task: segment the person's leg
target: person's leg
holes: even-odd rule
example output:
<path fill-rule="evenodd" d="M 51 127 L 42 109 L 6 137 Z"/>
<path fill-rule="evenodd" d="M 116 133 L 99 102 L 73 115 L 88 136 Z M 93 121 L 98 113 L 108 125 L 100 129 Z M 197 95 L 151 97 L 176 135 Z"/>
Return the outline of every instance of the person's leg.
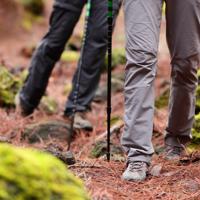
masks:
<path fill-rule="evenodd" d="M 125 71 L 125 115 L 124 119 L 125 123 L 124 131 L 121 142 L 124 149 L 128 156 L 127 160 L 128 166 L 127 170 L 123 173 L 123 178 L 127 180 L 141 180 L 146 177 L 145 166 L 149 164 L 152 156 L 154 152 L 151 140 L 152 138 L 154 106 L 154 89 L 153 85 L 156 74 L 157 54 L 158 47 L 160 26 L 162 11 L 162 0 L 125 0 L 125 27 L 127 40 L 126 45 L 126 51 L 127 63 Z M 142 163 L 140 167 L 141 171 L 138 168 L 138 162 Z"/>
<path fill-rule="evenodd" d="M 168 124 L 166 129 L 167 133 L 165 139 L 165 144 L 174 147 L 182 147 L 186 142 L 190 140 L 191 136 L 191 130 L 195 113 L 195 90 L 198 82 L 197 77 L 197 69 L 200 62 L 200 0 L 167 0 L 167 8 L 166 12 L 167 26 L 167 36 L 168 44 L 170 51 L 172 59 L 171 63 L 172 67 L 171 80 L 171 90 L 169 108 L 169 117 Z"/>
<path fill-rule="evenodd" d="M 40 100 L 44 93 L 47 86 L 49 77 L 55 64 L 59 59 L 64 49 L 65 45 L 67 41 L 71 35 L 76 24 L 80 16 L 83 7 L 86 1 L 75 0 L 71 1 L 67 0 L 60 0 L 55 2 L 52 14 L 50 20 L 50 25 L 48 33 L 44 37 L 35 52 L 32 58 L 29 70 L 29 74 L 27 79 L 20 93 L 20 101 L 22 105 L 27 110 L 27 114 L 30 114 L 39 104 Z"/>
<path fill-rule="evenodd" d="M 88 22 L 88 28 L 86 36 L 86 40 L 84 49 L 82 57 L 82 65 L 78 64 L 78 68 L 73 78 L 73 88 L 68 98 L 66 105 L 65 111 L 65 115 L 70 116 L 72 112 L 74 104 L 74 93 L 76 90 L 77 76 L 79 68 L 81 67 L 81 74 L 79 82 L 78 101 L 76 110 L 80 112 L 86 111 L 90 106 L 90 104 L 94 96 L 99 82 L 101 70 L 104 60 L 106 52 L 107 46 L 107 31 L 108 33 L 107 24 L 107 0 L 92 0 L 91 15 Z M 113 0 L 114 12 L 114 22 L 115 20 L 121 4 L 121 0 Z"/>

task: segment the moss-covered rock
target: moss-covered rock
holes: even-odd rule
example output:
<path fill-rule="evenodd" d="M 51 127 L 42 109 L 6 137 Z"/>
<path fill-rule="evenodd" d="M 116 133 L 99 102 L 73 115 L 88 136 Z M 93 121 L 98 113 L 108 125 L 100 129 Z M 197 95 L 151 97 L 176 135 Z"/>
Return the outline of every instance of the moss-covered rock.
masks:
<path fill-rule="evenodd" d="M 44 0 L 18 0 L 24 7 L 25 9 L 33 14 L 37 15 L 41 15 L 43 13 L 44 9 Z"/>
<path fill-rule="evenodd" d="M 14 71 L 12 74 L 5 66 L 1 66 L 0 64 L 0 106 L 15 106 L 15 97 L 16 95 L 19 91 L 27 77 L 28 73 L 28 70 L 24 70 L 15 74 Z"/>
<path fill-rule="evenodd" d="M 20 78 L 16 77 L 9 72 L 4 66 L 0 66 L 0 103 L 1 107 L 3 105 L 10 106 L 14 106 L 14 102 L 15 96 L 19 90 L 19 89 L 22 84 L 22 80 L 21 82 Z"/>
<path fill-rule="evenodd" d="M 66 62 L 77 62 L 79 58 L 80 54 L 78 52 L 74 51 L 71 51 L 67 50 L 63 52 L 61 57 L 61 61 Z"/>
<path fill-rule="evenodd" d="M 7 145 L 0 145 L 0 199 L 5 200 L 42 200 L 87 200 L 89 199 L 83 186 L 82 182 L 68 171 L 63 163 L 54 157 L 50 155 L 36 151 L 36 150 L 17 148 Z"/>
<path fill-rule="evenodd" d="M 123 48 L 114 48 L 112 52 L 112 68 L 113 70 L 116 66 L 121 65 L 125 65 L 126 63 L 125 49 Z M 106 56 L 103 68 L 103 70 L 107 70 L 107 65 L 108 63 L 107 56 Z"/>
<path fill-rule="evenodd" d="M 58 104 L 55 99 L 52 98 L 48 96 L 44 96 L 41 101 L 41 102 L 39 106 L 39 108 L 47 114 L 52 115 L 50 114 L 55 114 L 58 110 Z"/>
<path fill-rule="evenodd" d="M 99 86 L 95 94 L 94 101 L 97 102 L 101 102 L 106 100 L 107 98 L 107 83 L 102 86 Z M 123 91 L 124 85 L 124 81 L 113 77 L 111 81 L 112 93 L 120 92 Z"/>
<path fill-rule="evenodd" d="M 158 109 L 163 108 L 168 106 L 169 97 L 170 93 L 170 89 L 168 88 L 166 89 L 165 89 L 161 95 L 156 99 L 155 103 L 155 107 Z"/>
<path fill-rule="evenodd" d="M 62 149 L 56 145 L 52 144 L 51 144 L 45 148 L 45 151 L 51 154 L 61 160 L 68 165 L 74 165 L 76 162 L 75 158 L 72 152 L 70 151 L 68 151 L 64 152 L 63 149 Z"/>
<path fill-rule="evenodd" d="M 70 126 L 70 125 L 64 122 L 60 121 L 44 121 L 42 122 L 37 123 L 33 124 L 30 124 L 26 126 L 24 131 L 22 135 L 22 139 L 29 139 L 27 140 L 31 143 L 35 143 L 40 141 L 40 139 L 45 140 L 49 139 L 50 138 L 54 138 L 67 141 L 69 140 L 71 131 Z"/>
<path fill-rule="evenodd" d="M 195 120 L 192 131 L 192 135 L 193 137 L 192 142 L 195 143 L 200 143 L 200 113 L 196 115 L 195 116 Z"/>
<path fill-rule="evenodd" d="M 94 146 L 92 150 L 91 151 L 90 156 L 93 158 L 98 158 L 106 155 L 107 153 L 107 143 L 104 141 L 98 141 Z M 111 143 L 111 156 L 112 160 L 119 161 L 120 161 L 124 159 L 124 156 L 121 146 L 116 145 Z"/>

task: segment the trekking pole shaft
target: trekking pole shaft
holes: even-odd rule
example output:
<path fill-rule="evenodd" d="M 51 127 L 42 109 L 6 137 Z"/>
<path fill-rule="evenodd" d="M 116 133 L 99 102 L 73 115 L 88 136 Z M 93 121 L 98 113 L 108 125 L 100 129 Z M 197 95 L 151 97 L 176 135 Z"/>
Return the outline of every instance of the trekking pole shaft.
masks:
<path fill-rule="evenodd" d="M 108 0 L 108 47 L 107 45 L 108 53 L 108 68 L 107 87 L 108 88 L 107 95 L 107 160 L 110 161 L 110 129 L 111 123 L 110 125 L 111 117 L 111 112 L 112 108 L 111 105 L 111 81 L 112 59 L 112 32 L 113 16 L 112 9 L 113 11 L 112 2 L 113 4 L 112 0 Z"/>
<path fill-rule="evenodd" d="M 76 83 L 75 82 L 74 88 L 73 103 L 72 117 L 70 131 L 70 136 L 68 142 L 68 150 L 70 150 L 72 138 L 74 126 L 74 122 L 75 114 L 77 110 L 77 106 L 78 102 L 79 94 L 80 81 L 82 68 L 83 55 L 84 53 L 87 36 L 88 26 L 88 20 L 90 16 L 91 8 L 91 1 L 93 0 L 88 0 L 87 3 L 86 9 L 86 13 L 84 29 L 84 34 L 82 42 L 82 46 L 80 56 L 78 67 Z"/>

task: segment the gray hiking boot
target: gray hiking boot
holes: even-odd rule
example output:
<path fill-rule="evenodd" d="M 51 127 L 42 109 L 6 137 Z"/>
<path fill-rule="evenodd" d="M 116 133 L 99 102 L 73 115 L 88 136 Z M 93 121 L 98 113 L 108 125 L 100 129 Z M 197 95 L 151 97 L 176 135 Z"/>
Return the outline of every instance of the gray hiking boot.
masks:
<path fill-rule="evenodd" d="M 122 177 L 123 180 L 130 181 L 142 181 L 146 179 L 147 171 L 148 171 L 148 167 L 147 163 L 139 161 L 135 162 L 131 162 L 129 163 L 127 168 L 123 174 Z"/>
<path fill-rule="evenodd" d="M 86 117 L 86 113 L 84 112 L 76 112 L 74 119 L 74 128 L 76 129 L 80 129 L 88 131 L 92 131 L 93 129 L 93 127 L 91 123 Z M 64 115 L 64 118 L 71 123 L 72 117 L 73 116 L 68 116 Z"/>
<path fill-rule="evenodd" d="M 164 155 L 166 160 L 173 160 L 171 161 L 179 160 L 181 155 L 184 153 L 184 149 L 183 147 L 169 146 L 167 145 L 165 148 L 165 155 Z"/>
<path fill-rule="evenodd" d="M 83 129 L 87 131 L 92 131 L 93 129 L 93 127 L 91 123 L 87 118 L 86 120 L 86 116 L 85 113 L 78 112 L 75 114 L 74 123 L 74 127 L 77 129 Z"/>

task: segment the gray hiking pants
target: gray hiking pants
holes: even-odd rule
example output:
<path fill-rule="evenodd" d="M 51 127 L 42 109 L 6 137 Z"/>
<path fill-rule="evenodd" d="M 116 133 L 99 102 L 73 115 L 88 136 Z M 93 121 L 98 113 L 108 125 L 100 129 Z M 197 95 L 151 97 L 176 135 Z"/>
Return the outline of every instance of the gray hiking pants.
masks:
<path fill-rule="evenodd" d="M 85 0 L 55 0 L 54 6 L 50 20 L 50 26 L 48 31 L 40 43 L 32 58 L 29 70 L 29 75 L 20 94 L 20 100 L 30 111 L 37 107 L 46 89 L 50 75 L 56 63 L 59 59 L 65 47 L 66 43 L 72 34 L 74 28 L 77 23 L 82 12 L 83 8 L 87 1 Z M 91 16 L 89 17 L 87 34 L 84 51 L 82 57 L 82 65 L 78 64 L 78 68 L 82 67 L 81 76 L 79 84 L 80 85 L 78 94 L 77 111 L 84 111 L 88 109 L 93 98 L 100 79 L 100 74 L 106 52 L 107 46 L 107 0 L 92 0 L 91 4 Z M 78 69 L 77 70 L 73 79 L 73 88 L 66 103 L 65 114 L 70 115 L 74 107 L 73 102 Z M 114 19 L 115 20 L 121 4 L 121 0 L 113 0 Z"/>
<path fill-rule="evenodd" d="M 151 140 L 152 138 L 154 106 L 154 89 L 153 85 L 156 74 L 157 56 L 162 8 L 163 0 L 125 0 L 124 3 L 126 38 L 127 36 L 126 49 L 127 63 L 125 71 L 125 126 L 124 133 L 122 137 L 122 145 L 128 155 L 128 161 L 143 161 L 149 163 L 154 152 Z M 197 84 L 197 67 L 200 61 L 200 0 L 166 0 L 167 9 L 166 10 L 167 32 L 167 40 L 171 56 L 171 64 L 172 68 L 171 79 L 171 89 L 169 107 L 169 118 L 167 128 L 167 134 L 165 138 L 166 145 L 179 146 L 190 139 L 195 111 L 195 91 Z"/>

